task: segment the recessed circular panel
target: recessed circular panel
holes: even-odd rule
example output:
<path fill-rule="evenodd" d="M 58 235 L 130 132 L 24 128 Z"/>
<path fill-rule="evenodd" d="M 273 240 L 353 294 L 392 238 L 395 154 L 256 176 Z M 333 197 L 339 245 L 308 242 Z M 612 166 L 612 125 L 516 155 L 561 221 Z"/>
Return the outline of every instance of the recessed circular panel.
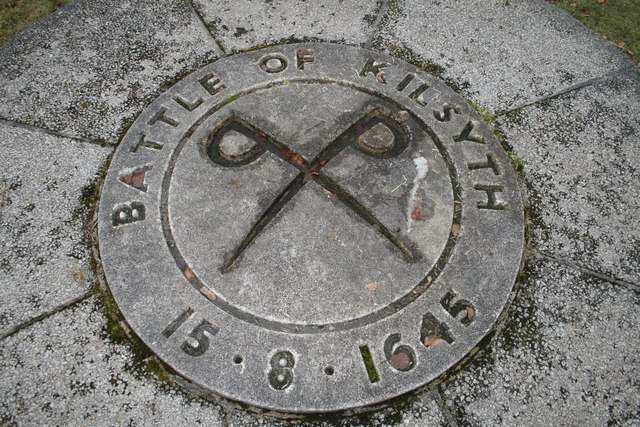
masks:
<path fill-rule="evenodd" d="M 326 412 L 374 404 L 411 390 L 439 376 L 474 347 L 489 330 L 506 304 L 518 270 L 523 248 L 523 209 L 514 174 L 500 145 L 475 111 L 439 80 L 398 59 L 354 47 L 320 44 L 280 46 L 224 58 L 192 74 L 162 95 L 141 114 L 117 148 L 102 193 L 99 210 L 100 249 L 108 284 L 130 326 L 159 357 L 188 379 L 227 398 L 286 412 Z"/>

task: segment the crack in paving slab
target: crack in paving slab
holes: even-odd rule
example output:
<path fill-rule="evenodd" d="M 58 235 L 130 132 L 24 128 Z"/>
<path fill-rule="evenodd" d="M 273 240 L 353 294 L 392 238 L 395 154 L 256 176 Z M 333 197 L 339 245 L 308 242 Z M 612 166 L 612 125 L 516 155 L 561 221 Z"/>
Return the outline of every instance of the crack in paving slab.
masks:
<path fill-rule="evenodd" d="M 223 54 L 222 57 L 228 55 L 221 43 L 213 34 L 209 29 L 206 24 L 202 15 L 195 8 L 191 0 L 184 0 L 188 7 L 201 23 L 203 29 L 208 32 L 211 37 L 218 47 Z"/>
<path fill-rule="evenodd" d="M 84 301 L 94 295 L 94 291 L 90 291 L 73 299 L 72 299 L 65 303 L 39 315 L 31 319 L 26 322 L 16 326 L 4 332 L 0 336 L 0 341 L 12 336 L 24 329 L 29 327 L 43 320 L 68 308 L 73 307 L 79 303 Z"/>
<path fill-rule="evenodd" d="M 0 124 L 0 179 L 5 187 L 1 216 L 0 239 L 0 285 L 3 291 L 0 295 L 0 326 L 2 333 L 52 310 L 68 301 L 85 294 L 93 285 L 93 275 L 88 262 L 89 257 L 84 234 L 84 228 L 100 169 L 111 152 L 111 148 L 48 134 L 41 131 Z"/>
<path fill-rule="evenodd" d="M 103 147 L 110 145 L 107 141 L 104 141 L 87 138 L 80 136 L 57 131 L 43 127 L 39 126 L 32 125 L 13 120 L 8 120 L 0 117 L 0 124 L 13 127 L 20 128 L 34 132 L 40 132 L 49 135 L 81 142 L 93 144 Z"/>
<path fill-rule="evenodd" d="M 607 276 L 596 271 L 578 264 L 551 256 L 548 255 L 541 252 L 537 252 L 536 255 L 538 258 L 548 260 L 565 266 L 580 272 L 610 283 L 628 288 L 636 291 L 640 291 L 640 284 L 633 283 L 618 279 L 614 277 Z"/>

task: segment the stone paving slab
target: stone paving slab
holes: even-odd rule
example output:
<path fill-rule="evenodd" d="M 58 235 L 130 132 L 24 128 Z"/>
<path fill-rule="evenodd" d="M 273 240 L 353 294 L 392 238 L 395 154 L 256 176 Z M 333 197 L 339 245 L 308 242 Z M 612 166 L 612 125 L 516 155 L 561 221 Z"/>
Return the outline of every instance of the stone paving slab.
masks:
<path fill-rule="evenodd" d="M 0 391 L 4 397 L 0 403 L 0 422 L 4 425 L 30 425 L 39 420 L 51 425 L 223 425 L 232 426 L 279 425 L 320 426 L 339 425 L 348 426 L 421 425 L 442 425 L 445 421 L 428 390 L 399 405 L 372 413 L 328 420 L 319 417 L 314 420 L 284 420 L 260 413 L 247 411 L 226 401 L 224 407 L 187 393 L 175 384 L 159 381 L 140 358 L 133 353 L 130 344 L 115 343 L 106 333 L 107 324 L 102 304 L 98 298 L 91 297 L 61 312 L 53 315 L 3 340 L 0 344 Z"/>
<path fill-rule="evenodd" d="M 633 283 L 640 283 L 640 171 L 638 167 L 640 159 L 640 74 L 636 69 L 609 77 L 601 82 L 504 116 L 499 119 L 508 142 L 512 144 L 517 154 L 526 161 L 525 174 L 530 195 L 529 202 L 533 215 L 533 247 L 547 255 L 575 263 L 608 276 Z"/>
<path fill-rule="evenodd" d="M 281 427 L 294 425 L 298 427 L 327 427 L 331 426 L 350 427 L 380 427 L 393 425 L 398 426 L 442 426 L 448 424 L 430 393 L 426 392 L 418 395 L 406 402 L 393 407 L 386 408 L 378 411 L 344 417 L 345 416 L 319 416 L 315 419 L 309 420 L 286 420 L 263 416 L 242 410 L 229 410 L 225 420 L 229 427 L 237 427 L 244 426 L 249 427 L 258 426 Z"/>
<path fill-rule="evenodd" d="M 63 312 L 54 315 L 2 341 L 0 345 L 0 388 L 3 398 L 0 404 L 0 424 L 32 425 L 37 424 L 60 425 L 223 425 L 219 406 L 191 396 L 176 388 L 156 380 L 145 369 L 134 362 L 134 357 L 128 346 L 115 343 L 105 337 L 106 320 L 102 309 L 96 298 L 92 297 Z"/>
<path fill-rule="evenodd" d="M 94 145 L 0 124 L 0 180 L 3 190 L 0 201 L 0 337 L 22 323 L 29 321 L 81 296 L 91 289 L 95 277 L 89 266 L 87 245 L 84 239 L 84 222 L 92 213 L 88 211 L 87 203 L 94 195 L 100 169 L 112 150 Z"/>
<path fill-rule="evenodd" d="M 318 40 L 354 44 L 363 44 L 373 35 L 374 26 L 382 5 L 381 1 L 359 0 L 344 1 L 340 0 L 307 1 L 289 0 L 264 1 L 252 0 L 226 0 L 214 2 L 199 0 L 194 0 L 194 6 L 213 35 L 227 52 L 236 52 L 260 46 L 297 41 Z"/>
<path fill-rule="evenodd" d="M 613 45 L 603 42 L 600 37 L 563 12 L 542 1 L 514 0 L 466 0 L 453 2 L 434 0 L 391 0 L 389 4 L 389 12 L 382 21 L 381 30 L 373 44 L 377 48 L 409 58 L 429 68 L 439 68 L 443 75 L 455 84 L 465 97 L 489 111 L 507 110 L 558 92 L 572 86 L 621 68 L 634 67 L 632 61 L 620 54 Z"/>
<path fill-rule="evenodd" d="M 634 314 L 640 302 L 638 293 L 548 261 L 539 261 L 532 266 L 529 276 L 509 311 L 509 319 L 490 345 L 479 353 L 472 362 L 441 387 L 447 405 L 461 424 L 481 425 L 635 425 L 640 419 L 640 355 L 639 320 Z"/>
<path fill-rule="evenodd" d="M 215 59 L 219 52 L 215 43 L 189 7 L 181 0 L 151 0 L 124 2 L 113 0 L 92 1 L 78 0 L 58 10 L 7 44 L 0 53 L 0 118 L 41 127 L 66 134 L 116 143 L 120 133 L 145 106 L 179 77 Z"/>

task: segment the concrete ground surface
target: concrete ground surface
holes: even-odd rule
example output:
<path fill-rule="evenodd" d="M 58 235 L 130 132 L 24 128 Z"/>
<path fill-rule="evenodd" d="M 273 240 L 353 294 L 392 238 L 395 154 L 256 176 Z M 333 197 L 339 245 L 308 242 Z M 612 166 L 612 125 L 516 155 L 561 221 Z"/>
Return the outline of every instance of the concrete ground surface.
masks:
<path fill-rule="evenodd" d="M 640 69 L 621 52 L 563 12 L 540 0 L 328 0 L 320 1 L 266 0 L 217 1 L 195 0 L 75 0 L 16 37 L 0 50 L 0 390 L 0 425 L 14 425 L 370 425 L 640 425 L 640 299 Z M 469 357 L 435 383 L 367 412 L 290 419 L 213 397 L 206 399 L 184 390 L 179 377 L 158 373 L 157 363 L 134 342 L 116 337 L 106 314 L 111 306 L 96 285 L 99 276 L 91 259 L 93 212 L 102 174 L 113 151 L 131 123 L 153 99 L 190 72 L 221 57 L 267 45 L 302 41 L 320 41 L 351 44 L 394 55 L 432 72 L 494 119 L 506 144 L 524 164 L 521 183 L 528 214 L 528 244 L 517 294 L 493 334 Z"/>

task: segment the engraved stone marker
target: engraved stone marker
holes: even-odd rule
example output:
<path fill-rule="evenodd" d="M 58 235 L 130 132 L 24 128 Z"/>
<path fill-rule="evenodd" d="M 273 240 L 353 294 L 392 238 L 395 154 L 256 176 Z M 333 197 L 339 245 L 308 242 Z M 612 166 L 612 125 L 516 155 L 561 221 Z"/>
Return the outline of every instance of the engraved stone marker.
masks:
<path fill-rule="evenodd" d="M 466 102 L 437 79 L 398 59 L 358 48 L 324 44 L 284 45 L 224 58 L 192 74 L 162 95 L 143 112 L 120 143 L 109 169 L 99 207 L 100 249 L 108 284 L 130 326 L 157 355 L 187 379 L 221 395 L 250 404 L 287 412 L 324 412 L 364 406 L 395 397 L 435 379 L 469 352 L 488 332 L 507 303 L 523 252 L 523 208 L 514 174 L 501 147 L 490 130 Z"/>

